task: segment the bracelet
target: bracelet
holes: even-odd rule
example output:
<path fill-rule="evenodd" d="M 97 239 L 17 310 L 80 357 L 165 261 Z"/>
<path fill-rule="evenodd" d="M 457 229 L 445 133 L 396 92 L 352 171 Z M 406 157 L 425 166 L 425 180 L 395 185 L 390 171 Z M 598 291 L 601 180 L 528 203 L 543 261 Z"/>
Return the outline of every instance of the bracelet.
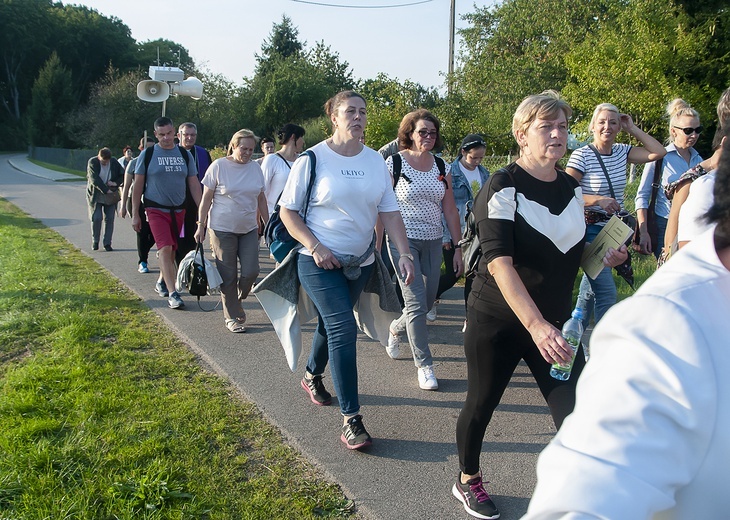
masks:
<path fill-rule="evenodd" d="M 320 242 L 317 242 L 313 248 L 310 250 L 311 254 L 313 254 L 317 251 L 316 250 L 320 244 Z"/>
<path fill-rule="evenodd" d="M 452 247 L 455 249 L 461 249 L 462 247 L 461 245 L 457 243 L 458 244 L 456 244 Z"/>
<path fill-rule="evenodd" d="M 196 224 L 199 225 L 205 226 L 206 224 L 205 222 L 197 221 L 196 220 Z"/>
<path fill-rule="evenodd" d="M 414 258 L 412 254 L 401 254 L 400 257 L 409 259 L 412 263 L 414 259 Z"/>

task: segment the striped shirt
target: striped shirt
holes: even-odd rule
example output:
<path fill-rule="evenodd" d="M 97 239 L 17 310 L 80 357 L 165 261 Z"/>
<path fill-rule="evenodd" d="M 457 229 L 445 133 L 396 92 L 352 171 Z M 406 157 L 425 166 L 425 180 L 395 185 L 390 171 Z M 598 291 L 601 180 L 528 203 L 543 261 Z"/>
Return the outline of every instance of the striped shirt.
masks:
<path fill-rule="evenodd" d="M 571 155 L 566 167 L 575 169 L 583 174 L 580 184 L 584 195 L 595 195 L 615 198 L 622 208 L 624 207 L 623 200 L 625 187 L 627 183 L 627 170 L 628 156 L 633 146 L 626 144 L 613 143 L 610 155 L 600 154 L 610 178 L 615 196 L 611 194 L 611 190 L 605 174 L 593 150 L 587 145 L 575 150 Z M 592 206 L 585 209 L 601 210 L 600 206 Z"/>

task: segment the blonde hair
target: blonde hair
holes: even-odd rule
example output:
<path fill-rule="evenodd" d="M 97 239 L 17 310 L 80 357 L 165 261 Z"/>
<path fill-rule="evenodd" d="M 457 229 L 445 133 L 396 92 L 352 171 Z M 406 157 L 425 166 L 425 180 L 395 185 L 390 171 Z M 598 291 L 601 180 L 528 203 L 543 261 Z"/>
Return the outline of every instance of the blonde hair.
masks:
<path fill-rule="evenodd" d="M 242 129 L 234 133 L 229 143 L 227 151 L 227 155 L 232 155 L 233 149 L 239 146 L 241 140 L 245 138 L 252 138 L 256 143 L 259 139 L 252 131 L 248 129 Z"/>
<path fill-rule="evenodd" d="M 558 118 L 559 112 L 563 112 L 567 121 L 572 115 L 572 110 L 566 101 L 564 101 L 558 92 L 554 90 L 547 90 L 539 94 L 537 94 L 526 97 L 517 108 L 513 117 L 512 130 L 513 135 L 517 138 L 517 131 L 526 132 L 527 128 L 537 119 L 553 120 Z"/>
<path fill-rule="evenodd" d="M 588 127 L 589 131 L 592 131 L 594 127 L 595 121 L 599 114 L 604 111 L 608 111 L 617 114 L 615 115 L 620 115 L 620 111 L 615 105 L 608 103 L 601 103 L 595 107 L 593 114 Z"/>
<path fill-rule="evenodd" d="M 677 118 L 687 116 L 699 119 L 700 117 L 698 112 L 690 106 L 687 102 L 680 98 L 673 99 L 675 100 L 670 101 L 666 108 L 666 112 L 670 119 L 669 124 L 669 135 L 668 140 L 671 144 L 675 139 L 671 131 L 672 127 L 677 126 Z"/>

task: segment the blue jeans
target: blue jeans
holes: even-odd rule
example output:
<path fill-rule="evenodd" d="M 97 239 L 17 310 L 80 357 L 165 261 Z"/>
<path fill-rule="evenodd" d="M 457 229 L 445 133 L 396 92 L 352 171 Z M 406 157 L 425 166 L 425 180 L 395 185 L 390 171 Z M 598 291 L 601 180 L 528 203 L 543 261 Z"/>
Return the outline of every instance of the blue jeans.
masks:
<path fill-rule="evenodd" d="M 348 280 L 344 275 L 342 269 L 325 270 L 317 266 L 311 256 L 298 254 L 298 272 L 301 285 L 310 297 L 318 312 L 318 325 L 314 335 L 311 352 L 306 369 L 312 375 L 323 375 L 330 358 L 332 362 L 331 371 L 334 388 L 339 400 L 341 413 L 348 416 L 359 413 L 358 378 L 356 356 L 357 326 L 352 307 L 357 301 L 372 271 L 374 264 L 363 267 L 360 277 L 356 280 Z"/>
<path fill-rule="evenodd" d="M 659 259 L 664 243 L 665 236 L 668 218 L 662 217 L 656 215 L 657 233 L 657 244 L 652 244 L 654 249 L 653 253 L 656 258 Z"/>
<path fill-rule="evenodd" d="M 591 316 L 595 311 L 595 321 L 597 324 L 611 306 L 615 304 L 617 300 L 617 292 L 611 268 L 604 267 L 594 280 L 584 274 L 580 286 L 576 307 L 582 307 L 584 310 L 583 325 L 585 330 L 590 322 Z M 586 242 L 592 242 L 603 227 L 598 225 L 591 224 L 587 225 Z"/>

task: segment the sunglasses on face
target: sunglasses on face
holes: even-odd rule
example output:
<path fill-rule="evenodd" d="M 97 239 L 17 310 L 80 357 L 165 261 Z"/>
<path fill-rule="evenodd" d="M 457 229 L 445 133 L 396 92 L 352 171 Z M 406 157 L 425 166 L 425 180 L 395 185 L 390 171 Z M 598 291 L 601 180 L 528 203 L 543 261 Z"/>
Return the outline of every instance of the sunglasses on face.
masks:
<path fill-rule="evenodd" d="M 673 126 L 673 128 L 681 130 L 688 136 L 693 134 L 694 133 L 700 134 L 703 130 L 703 126 L 699 126 L 695 128 L 689 127 L 682 128 L 677 126 Z"/>
<path fill-rule="evenodd" d="M 430 131 L 423 129 L 417 131 L 418 135 L 424 138 L 428 137 L 435 138 L 439 135 L 437 130 Z"/>

